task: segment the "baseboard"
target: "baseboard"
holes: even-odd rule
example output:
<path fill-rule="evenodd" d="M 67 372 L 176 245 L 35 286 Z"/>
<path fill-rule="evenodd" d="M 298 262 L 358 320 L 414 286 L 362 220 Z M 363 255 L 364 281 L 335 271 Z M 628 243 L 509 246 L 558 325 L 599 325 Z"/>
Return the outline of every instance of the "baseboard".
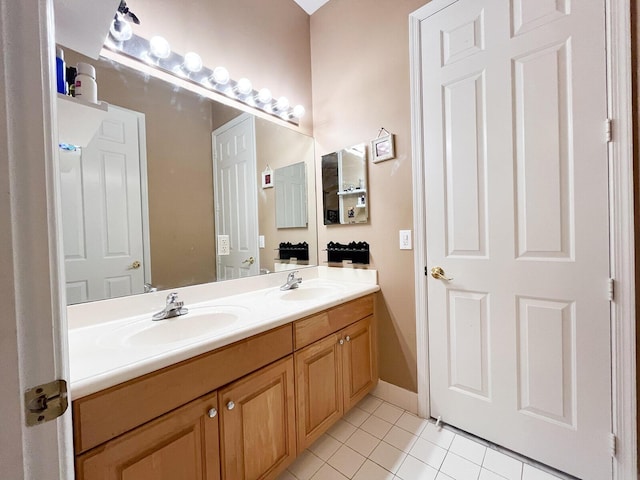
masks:
<path fill-rule="evenodd" d="M 410 412 L 417 415 L 418 409 L 418 395 L 415 393 L 390 383 L 380 380 L 379 380 L 378 384 L 371 393 L 374 396 Z"/>

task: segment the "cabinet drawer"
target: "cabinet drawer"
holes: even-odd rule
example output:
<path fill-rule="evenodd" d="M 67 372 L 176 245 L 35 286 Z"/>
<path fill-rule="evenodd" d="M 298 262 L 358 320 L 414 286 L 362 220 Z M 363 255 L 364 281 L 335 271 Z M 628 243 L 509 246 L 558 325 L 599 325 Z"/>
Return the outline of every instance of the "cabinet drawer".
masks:
<path fill-rule="evenodd" d="M 293 352 L 291 323 L 252 337 L 121 384 L 77 400 L 73 402 L 74 432 L 74 446 L 76 454 L 86 451 L 161 415 L 185 404 Z"/>
<path fill-rule="evenodd" d="M 300 349 L 357 321 L 373 314 L 374 304 L 374 299 L 372 295 L 360 298 L 313 316 L 294 322 L 294 346 L 296 350 Z"/>

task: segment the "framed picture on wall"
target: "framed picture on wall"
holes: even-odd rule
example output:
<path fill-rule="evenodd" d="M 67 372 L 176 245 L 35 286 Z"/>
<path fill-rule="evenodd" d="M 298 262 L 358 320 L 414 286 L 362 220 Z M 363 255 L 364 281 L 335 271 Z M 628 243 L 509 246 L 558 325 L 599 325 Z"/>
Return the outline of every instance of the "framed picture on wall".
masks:
<path fill-rule="evenodd" d="M 388 133 L 379 137 L 371 141 L 372 161 L 374 163 L 376 163 L 395 158 L 394 134 Z"/>
<path fill-rule="evenodd" d="M 271 167 L 267 167 L 262 173 L 262 188 L 272 188 L 274 185 L 274 178 L 273 171 L 269 168 Z"/>

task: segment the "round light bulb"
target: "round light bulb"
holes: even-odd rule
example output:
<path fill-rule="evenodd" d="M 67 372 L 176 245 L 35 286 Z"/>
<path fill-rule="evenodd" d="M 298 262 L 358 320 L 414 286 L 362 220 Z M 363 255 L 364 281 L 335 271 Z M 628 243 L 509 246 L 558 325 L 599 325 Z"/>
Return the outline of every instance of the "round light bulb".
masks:
<path fill-rule="evenodd" d="M 285 111 L 289 108 L 290 104 L 288 99 L 286 97 L 282 96 L 277 101 L 276 105 L 276 109 L 279 111 Z"/>
<path fill-rule="evenodd" d="M 237 88 L 238 92 L 242 95 L 249 95 L 252 91 L 252 84 L 249 79 L 245 78 L 241 78 L 238 82 L 237 84 Z"/>
<path fill-rule="evenodd" d="M 166 39 L 160 36 L 155 36 L 150 39 L 150 53 L 155 57 L 161 59 L 165 59 L 169 57 L 171 53 L 170 45 Z"/>
<path fill-rule="evenodd" d="M 192 73 L 197 73 L 202 69 L 203 65 L 201 57 L 197 53 L 193 52 L 189 52 L 185 54 L 184 59 L 183 65 L 186 70 Z"/>
<path fill-rule="evenodd" d="M 121 14 L 117 14 L 116 18 L 112 20 L 109 32 L 112 38 L 118 42 L 123 42 L 131 39 L 133 35 L 133 31 L 131 25 L 124 18 Z"/>
<path fill-rule="evenodd" d="M 305 114 L 305 110 L 304 106 L 300 105 L 296 105 L 293 110 L 293 117 L 299 119 Z"/>
<path fill-rule="evenodd" d="M 210 79 L 214 83 L 220 85 L 226 85 L 230 79 L 230 75 L 227 69 L 219 66 L 214 69 Z"/>
<path fill-rule="evenodd" d="M 271 102 L 273 98 L 271 91 L 267 88 L 262 88 L 258 93 L 257 98 L 256 96 L 257 101 L 263 104 L 267 104 Z"/>

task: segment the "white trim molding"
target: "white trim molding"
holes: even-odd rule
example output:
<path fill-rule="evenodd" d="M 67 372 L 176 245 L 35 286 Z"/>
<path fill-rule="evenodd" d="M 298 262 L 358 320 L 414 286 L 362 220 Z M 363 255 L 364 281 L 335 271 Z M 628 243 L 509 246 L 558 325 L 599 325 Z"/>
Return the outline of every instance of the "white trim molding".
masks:
<path fill-rule="evenodd" d="M 414 392 L 384 381 L 379 380 L 377 385 L 370 394 L 388 403 L 389 403 L 399 407 L 415 415 L 418 415 L 418 394 Z"/>
<path fill-rule="evenodd" d="M 612 141 L 609 148 L 610 168 L 610 240 L 611 274 L 615 281 L 615 297 L 611 309 L 612 333 L 612 404 L 613 408 L 612 429 L 616 439 L 616 455 L 613 461 L 613 478 L 617 480 L 634 480 L 638 478 L 637 437 L 635 267 L 633 144 L 631 57 L 631 0 L 604 0 L 606 5 L 608 99 L 609 117 L 613 124 Z M 420 416 L 429 417 L 428 325 L 427 317 L 427 284 L 425 272 L 427 257 L 425 214 L 422 102 L 421 89 L 422 82 L 420 24 L 422 20 L 455 2 L 457 0 L 433 0 L 409 16 L 410 34 L 413 180 L 415 248 L 416 328 L 417 334 L 418 412 Z"/>

